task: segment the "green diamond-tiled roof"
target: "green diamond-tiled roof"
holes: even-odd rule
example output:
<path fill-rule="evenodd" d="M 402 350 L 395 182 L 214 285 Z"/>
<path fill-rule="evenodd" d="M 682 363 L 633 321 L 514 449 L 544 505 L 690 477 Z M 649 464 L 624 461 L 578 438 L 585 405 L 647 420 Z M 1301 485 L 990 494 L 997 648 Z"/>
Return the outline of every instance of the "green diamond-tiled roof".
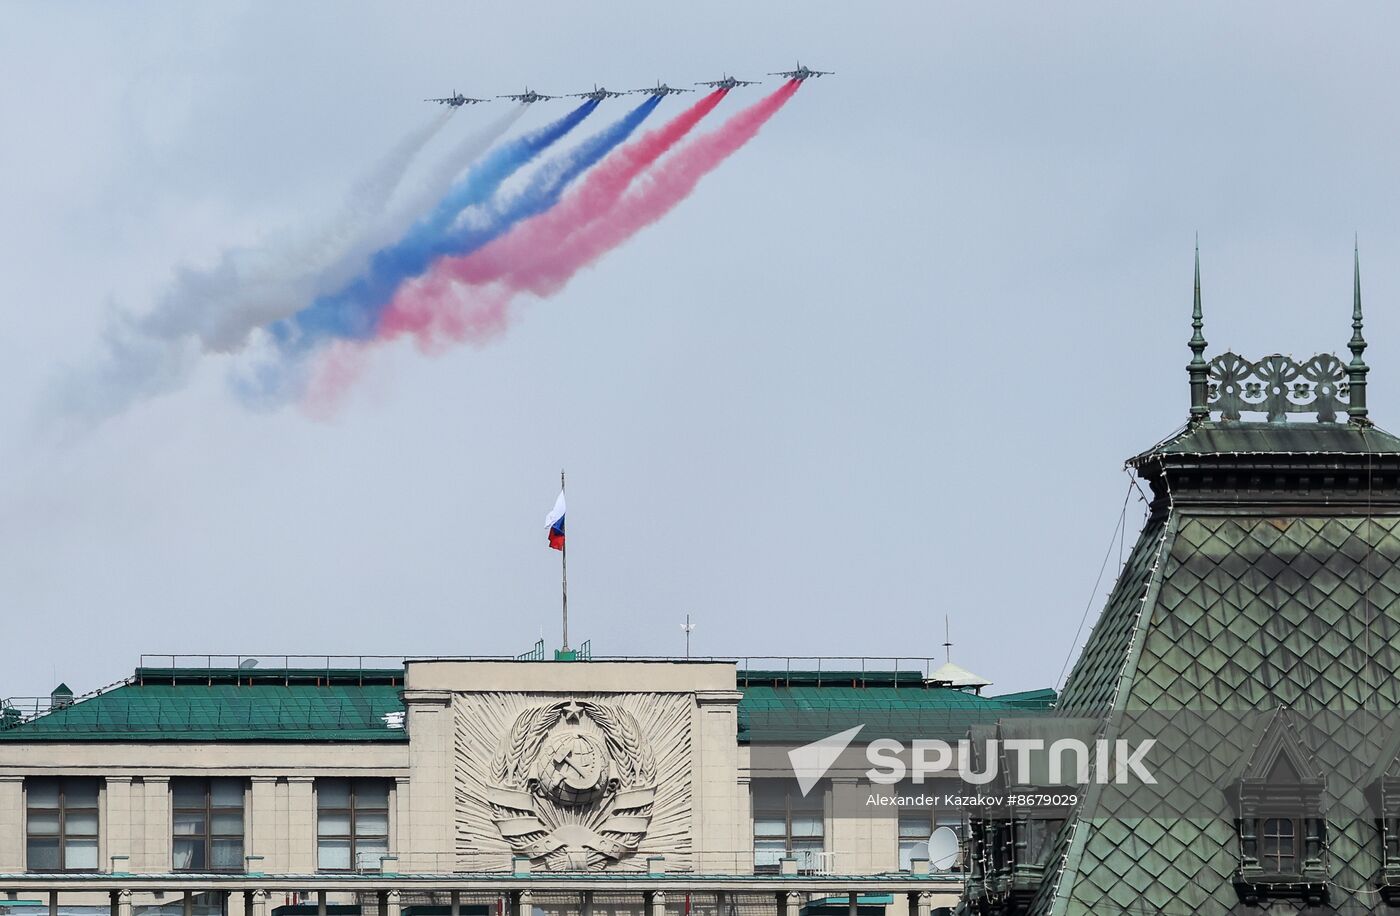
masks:
<path fill-rule="evenodd" d="M 1339 715 L 1311 717 L 1328 734 L 1315 745 L 1329 779 L 1328 862 L 1331 902 L 1308 913 L 1376 913 L 1380 849 L 1371 811 L 1361 789 L 1394 754 L 1393 736 L 1353 714 L 1360 709 L 1392 714 L 1400 704 L 1400 512 L 1392 493 L 1369 512 L 1315 508 L 1243 512 L 1217 507 L 1167 506 L 1148 522 L 1062 696 L 1060 710 L 1069 715 L 1102 715 L 1111 708 L 1118 727 L 1136 712 L 1195 710 L 1190 735 L 1169 725 L 1153 735 L 1169 753 L 1156 774 L 1163 785 L 1183 785 L 1194 779 L 1215 785 L 1230 784 L 1259 736 L 1204 713 L 1288 708 L 1305 714 L 1328 710 Z M 1217 816 L 1143 816 L 1117 793 L 1091 791 L 1084 806 L 1058 836 L 1049 873 L 1028 910 L 1038 916 L 1107 916 L 1120 913 L 1215 914 L 1254 912 L 1240 904 L 1231 882 L 1239 866 L 1238 841 L 1231 820 Z M 1207 807 L 1228 809 L 1224 796 L 1203 800 Z M 1275 909 L 1294 913 L 1292 904 L 1276 903 Z"/>

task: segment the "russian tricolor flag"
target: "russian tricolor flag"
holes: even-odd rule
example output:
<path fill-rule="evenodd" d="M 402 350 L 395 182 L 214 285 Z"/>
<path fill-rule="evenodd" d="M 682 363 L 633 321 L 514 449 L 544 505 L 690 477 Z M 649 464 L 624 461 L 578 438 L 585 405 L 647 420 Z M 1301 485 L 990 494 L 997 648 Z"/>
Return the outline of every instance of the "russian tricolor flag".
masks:
<path fill-rule="evenodd" d="M 554 506 L 546 518 L 546 524 L 548 532 L 548 542 L 551 549 L 565 550 L 565 496 L 562 489 Z"/>

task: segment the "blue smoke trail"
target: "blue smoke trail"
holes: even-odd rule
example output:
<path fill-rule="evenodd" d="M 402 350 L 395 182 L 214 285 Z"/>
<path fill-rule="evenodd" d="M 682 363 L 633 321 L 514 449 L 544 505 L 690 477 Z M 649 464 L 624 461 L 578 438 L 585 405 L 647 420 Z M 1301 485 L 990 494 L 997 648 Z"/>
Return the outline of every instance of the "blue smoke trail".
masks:
<path fill-rule="evenodd" d="M 504 145 L 487 155 L 437 204 L 432 213 L 415 224 L 401 240 L 373 254 L 367 271 L 337 292 L 321 296 L 289 318 L 272 323 L 268 329 L 281 350 L 294 352 L 307 350 L 320 340 L 328 337 L 361 338 L 372 336 L 379 309 L 403 280 L 423 273 L 435 257 L 449 252 L 447 231 L 464 208 L 483 203 L 513 174 L 568 133 L 597 108 L 598 102 L 590 100 L 551 124 Z"/>
<path fill-rule="evenodd" d="M 503 234 L 518 222 L 544 212 L 557 204 L 566 187 L 618 145 L 627 139 L 656 108 L 661 100 L 661 96 L 651 96 L 618 121 L 583 142 L 575 149 L 544 164 L 523 191 L 503 202 L 491 204 L 486 219 L 476 219 L 449 234 L 451 255 L 464 255 L 481 247 Z"/>

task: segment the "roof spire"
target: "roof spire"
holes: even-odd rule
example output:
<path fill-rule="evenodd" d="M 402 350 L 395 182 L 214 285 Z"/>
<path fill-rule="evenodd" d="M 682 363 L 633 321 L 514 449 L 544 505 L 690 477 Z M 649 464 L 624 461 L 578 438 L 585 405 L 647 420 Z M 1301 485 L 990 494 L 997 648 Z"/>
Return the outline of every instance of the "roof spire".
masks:
<path fill-rule="evenodd" d="M 1208 343 L 1203 336 L 1203 318 L 1201 296 L 1199 254 L 1199 244 L 1197 235 L 1194 264 L 1194 290 L 1192 320 L 1193 335 L 1188 343 L 1193 355 L 1188 367 L 1191 400 L 1190 419 L 1191 423 L 1199 423 L 1209 419 L 1210 412 L 1208 404 L 1208 367 L 1203 355 Z"/>
<path fill-rule="evenodd" d="M 1363 335 L 1363 322 L 1359 262 L 1359 239 L 1354 244 L 1354 299 L 1352 321 L 1353 334 L 1349 343 L 1352 357 L 1347 369 L 1349 393 L 1348 414 L 1351 422 L 1363 425 L 1370 425 L 1366 400 L 1366 376 L 1369 371 L 1363 357 L 1367 344 Z"/>

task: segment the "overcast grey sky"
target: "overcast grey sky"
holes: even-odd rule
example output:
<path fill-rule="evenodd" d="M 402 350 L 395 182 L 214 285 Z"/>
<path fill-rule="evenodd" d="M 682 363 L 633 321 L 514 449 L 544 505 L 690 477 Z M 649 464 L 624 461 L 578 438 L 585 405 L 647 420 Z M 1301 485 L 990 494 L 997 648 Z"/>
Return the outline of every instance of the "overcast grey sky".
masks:
<path fill-rule="evenodd" d="M 649 3 L 6 4 L 0 7 L 1 111 L 0 300 L 6 325 L 0 337 L 0 596 L 7 653 L 0 695 L 45 694 L 59 678 L 81 692 L 129 674 L 141 652 L 515 654 L 558 629 L 558 561 L 542 531 L 561 465 L 569 470 L 572 633 L 603 654 L 679 653 L 689 611 L 696 654 L 941 655 L 944 614 L 951 616 L 955 660 L 1011 691 L 1055 683 L 1128 486 L 1120 463 L 1185 420 L 1192 232 L 1201 234 L 1208 340 L 1252 354 L 1342 350 L 1349 335 L 1351 236 L 1360 233 L 1375 420 L 1400 427 L 1400 302 L 1397 10 L 1384 4 Z M 839 73 L 812 84 L 678 209 L 551 299 L 530 303 L 501 340 L 426 358 L 407 345 L 381 360 L 334 419 L 247 411 L 228 393 L 224 363 L 207 361 L 192 385 L 58 444 L 42 433 L 44 395 L 61 369 L 91 361 L 109 302 L 142 313 L 169 284 L 172 270 L 335 213 L 355 179 L 425 116 L 424 96 L 585 89 L 763 74 L 797 60 Z M 447 130 L 456 137 L 491 114 L 467 109 Z M 559 107 L 530 112 L 518 129 L 542 123 Z"/>

